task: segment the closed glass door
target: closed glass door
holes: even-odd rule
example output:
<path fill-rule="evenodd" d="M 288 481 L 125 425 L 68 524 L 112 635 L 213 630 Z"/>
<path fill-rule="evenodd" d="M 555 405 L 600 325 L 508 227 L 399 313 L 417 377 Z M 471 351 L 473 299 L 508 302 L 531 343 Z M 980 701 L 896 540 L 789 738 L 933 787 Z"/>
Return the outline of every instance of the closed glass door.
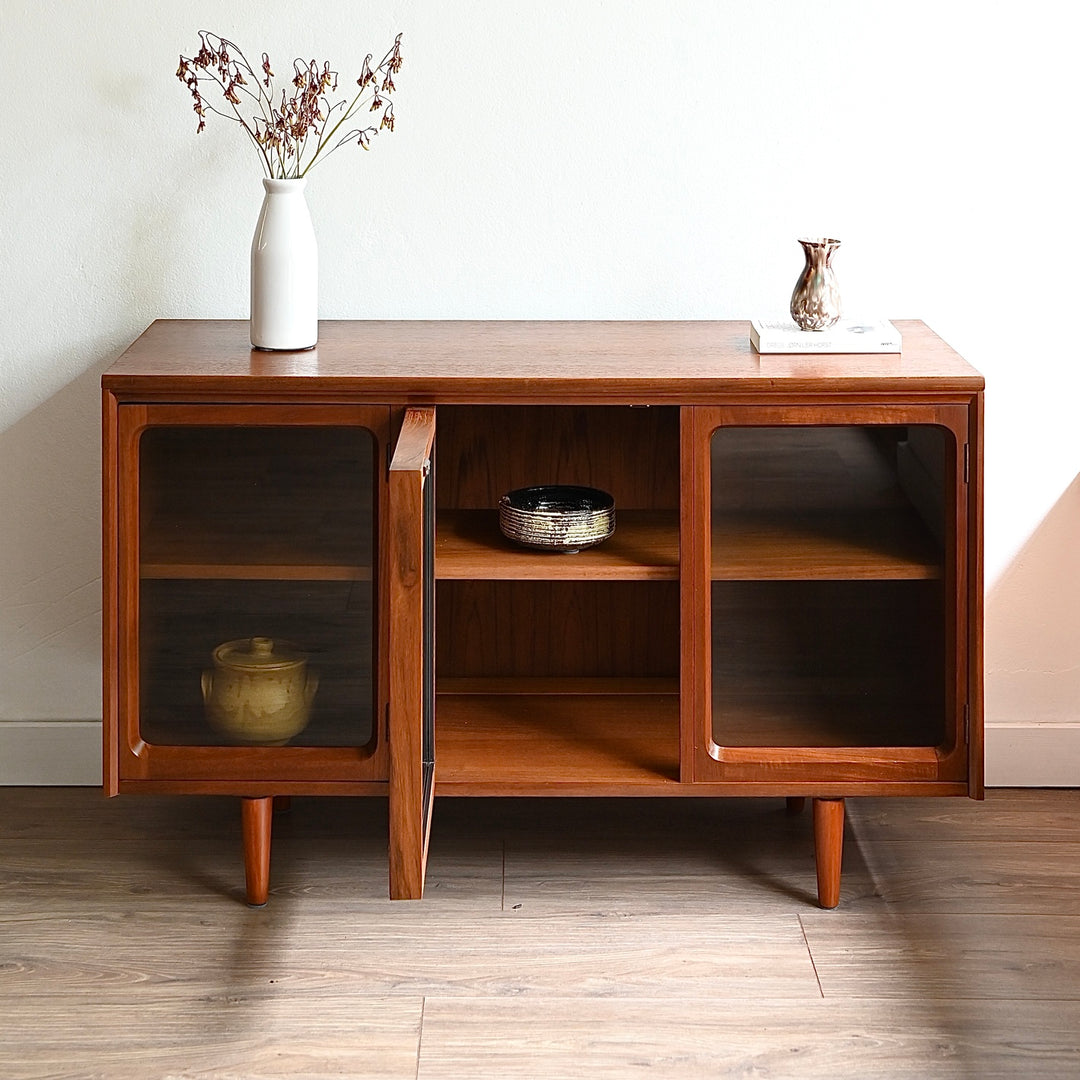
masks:
<path fill-rule="evenodd" d="M 963 572 L 962 503 L 963 413 L 945 408 L 824 408 L 783 411 L 746 408 L 697 410 L 698 451 L 707 455 L 709 526 L 700 558 L 708 599 L 699 637 L 707 681 L 700 705 L 699 779 L 946 779 L 964 771 L 963 685 L 957 681 L 960 622 L 958 575 Z"/>
<path fill-rule="evenodd" d="M 333 759 L 329 748 L 341 749 L 333 777 L 385 775 L 385 765 L 378 764 L 381 636 L 378 595 L 380 503 L 385 485 L 378 473 L 388 422 L 388 410 L 314 406 L 293 408 L 161 406 L 138 410 L 126 432 L 126 516 L 137 522 L 137 543 L 124 546 L 132 563 L 122 577 L 126 603 L 138 613 L 129 630 L 127 648 L 137 654 L 138 679 L 125 700 L 124 719 L 139 776 L 258 776 L 257 762 L 270 770 L 273 753 L 289 755 L 288 778 L 308 778 Z"/>

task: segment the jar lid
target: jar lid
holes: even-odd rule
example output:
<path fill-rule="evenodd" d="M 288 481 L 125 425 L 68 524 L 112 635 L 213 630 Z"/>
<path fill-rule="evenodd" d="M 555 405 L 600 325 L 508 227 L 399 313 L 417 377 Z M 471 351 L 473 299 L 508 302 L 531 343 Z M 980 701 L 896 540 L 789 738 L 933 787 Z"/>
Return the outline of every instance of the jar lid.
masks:
<path fill-rule="evenodd" d="M 213 660 L 219 667 L 248 670 L 282 670 L 303 665 L 308 657 L 292 643 L 264 637 L 251 637 L 223 643 L 213 650 Z"/>

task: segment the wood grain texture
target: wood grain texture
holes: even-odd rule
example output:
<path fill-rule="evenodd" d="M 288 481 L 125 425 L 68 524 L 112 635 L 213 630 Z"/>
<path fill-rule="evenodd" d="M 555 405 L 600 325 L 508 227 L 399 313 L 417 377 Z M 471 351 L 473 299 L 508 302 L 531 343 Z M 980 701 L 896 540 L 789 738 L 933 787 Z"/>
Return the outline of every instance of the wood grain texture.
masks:
<path fill-rule="evenodd" d="M 800 916 L 825 997 L 981 998 L 1047 1000 L 1080 998 L 1080 916 L 1014 914 L 848 913 L 806 912 Z"/>
<path fill-rule="evenodd" d="M 386 410 L 361 410 L 322 410 L 338 423 L 368 421 L 373 427 L 272 425 L 264 421 L 243 427 L 215 425 L 211 409 L 206 426 L 161 424 L 146 429 L 140 442 L 140 572 L 143 577 L 197 578 L 201 577 L 329 579 L 372 578 L 375 471 L 379 460 L 379 441 L 387 422 Z"/>
<path fill-rule="evenodd" d="M 750 351 L 743 323 L 326 323 L 319 350 L 291 356 L 254 354 L 237 334 L 244 324 L 156 322 L 102 380 L 125 414 L 114 459 L 123 563 L 116 605 L 123 638 L 108 669 L 123 707 L 118 786 L 266 786 L 241 793 L 255 799 L 312 784 L 389 777 L 392 893 L 418 897 L 422 889 L 431 791 L 414 724 L 433 653 L 418 598 L 421 500 L 438 407 L 447 576 L 440 585 L 437 668 L 450 679 L 680 678 L 682 731 L 670 740 L 671 702 L 646 715 L 644 697 L 483 695 L 454 699 L 443 734 L 451 771 L 440 787 L 469 794 L 617 791 L 629 796 L 694 778 L 784 794 L 842 797 L 847 786 L 880 792 L 964 791 L 968 770 L 965 731 L 981 700 L 966 562 L 980 538 L 968 534 L 967 472 L 969 416 L 982 388 L 982 378 L 920 323 L 903 327 L 908 344 L 902 357 L 760 357 Z M 157 627 L 158 653 L 142 581 L 193 576 L 223 581 L 326 577 L 371 581 L 378 613 L 375 669 L 357 692 L 377 704 L 365 726 L 386 770 L 349 760 L 347 746 L 294 747 L 263 755 L 208 746 L 162 745 L 145 713 L 164 711 L 181 681 L 157 687 L 142 674 L 168 641 L 167 618 Z M 806 654 L 783 667 L 795 673 L 762 707 L 755 681 L 723 699 L 724 668 L 708 641 L 740 634 L 738 618 L 720 625 L 700 607 L 724 577 L 753 580 L 930 579 L 936 600 L 915 619 L 889 608 L 867 622 L 889 626 L 904 647 L 882 639 L 867 670 L 835 671 L 803 683 Z M 629 518 L 617 542 L 560 577 L 534 559 L 511 560 L 477 521 L 507 488 L 546 481 L 590 483 L 610 489 Z M 192 538 L 179 540 L 167 491 L 199 506 L 203 477 L 186 487 L 183 445 L 213 420 L 216 457 L 239 470 L 239 485 L 224 484 L 230 528 L 184 513 Z M 350 478 L 366 470 L 379 488 L 378 552 L 348 552 L 356 524 L 345 514 L 310 514 L 309 494 L 324 511 L 338 493 L 359 506 Z M 388 429 L 365 467 L 346 438 L 314 454 L 306 443 L 371 416 L 401 427 L 388 485 L 381 483 Z M 903 478 L 892 459 L 916 426 L 933 444 L 929 504 L 905 501 Z M 279 423 L 288 433 L 294 466 L 270 515 L 251 494 L 276 482 L 256 440 Z M 765 470 L 749 467 L 741 429 L 770 427 L 810 438 L 765 459 Z M 741 435 L 726 464 L 706 461 L 716 442 L 709 425 Z M 218 551 L 220 535 L 263 538 L 257 557 Z M 845 705 L 867 695 L 891 701 L 884 711 L 850 718 Z M 320 517 L 313 548 L 289 517 Z M 800 693 L 811 700 L 792 725 L 782 706 Z M 889 655 L 911 657 L 913 639 L 933 654 L 897 668 Z M 346 460 L 346 482 L 318 466 L 322 457 Z M 716 528 L 690 505 L 701 498 L 714 512 Z M 657 522 L 656 513 L 679 515 L 679 531 Z M 912 701 L 892 692 L 910 684 L 922 688 Z"/>
<path fill-rule="evenodd" d="M 239 801 L 241 806 L 245 880 L 245 892 L 247 903 L 252 906 L 261 906 L 267 904 L 269 892 L 272 835 L 273 797 L 243 798 Z"/>
<path fill-rule="evenodd" d="M 845 910 L 864 911 L 885 903 L 889 910 L 907 914 L 921 911 L 1002 914 L 1080 915 L 1080 842 L 994 841 L 994 862 L 992 874 L 979 865 L 987 850 L 986 840 L 965 842 L 954 838 L 899 843 L 864 840 L 858 846 L 867 874 L 862 884 L 845 880 L 844 899 Z M 858 823 L 853 830 L 856 837 L 865 830 Z M 860 891 L 869 883 L 871 892 Z"/>
<path fill-rule="evenodd" d="M 438 517 L 436 543 L 436 575 L 438 579 L 535 580 L 677 580 L 679 571 L 679 535 L 676 511 L 652 511 L 616 510 L 616 532 L 601 544 L 570 555 L 530 549 L 514 543 L 500 533 L 496 512 L 480 510 L 441 511 Z"/>
<path fill-rule="evenodd" d="M 435 429 L 435 414 L 432 408 L 407 409 L 390 468 L 387 548 L 389 561 L 387 597 L 392 617 L 389 646 L 389 682 L 388 731 L 390 750 L 389 798 L 390 826 L 390 895 L 396 899 L 416 899 L 423 895 L 427 851 L 431 790 L 425 798 L 423 750 L 424 676 L 421 659 L 429 645 L 424 636 L 424 485 L 428 480 Z"/>
<path fill-rule="evenodd" d="M 1072 1080 L 1080 1061 L 1080 916 L 1050 914 L 1055 892 L 1065 912 L 1072 901 L 1080 791 L 990 791 L 984 804 L 955 799 L 849 800 L 844 897 L 834 912 L 807 911 L 805 894 L 813 888 L 809 815 L 789 817 L 781 800 L 443 800 L 434 830 L 425 902 L 393 905 L 385 896 L 386 800 L 298 798 L 275 822 L 273 904 L 249 910 L 234 876 L 239 829 L 235 799 L 175 797 L 110 800 L 89 789 L 6 789 L 0 791 L 0 1070 L 17 1080 L 69 1077 L 230 1080 L 336 1076 L 517 1077 L 749 1076 L 851 1080 L 940 1077 Z M 1029 911 L 1022 908 L 1021 868 L 1041 864 Z M 998 882 L 1008 896 L 1009 914 L 983 914 Z M 912 872 L 926 846 L 935 852 L 928 876 L 914 883 Z"/>
<path fill-rule="evenodd" d="M 138 995 L 138 1006 L 128 1008 L 87 991 L 52 995 L 45 1010 L 40 999 L 0 996 L 0 1055 L 5 1080 L 52 1080 L 94 1077 L 103 1080 L 275 1080 L 286 1077 L 325 1078 L 346 1076 L 377 1080 L 415 1080 L 423 1003 L 420 998 L 345 995 L 331 987 L 301 993 L 266 980 L 265 987 L 239 990 L 226 979 L 209 980 L 200 998 L 190 998 L 169 985 L 147 988 Z"/>
<path fill-rule="evenodd" d="M 931 578 L 943 575 L 943 557 L 933 532 L 941 533 L 940 522 L 924 523 L 901 488 L 897 462 L 898 451 L 908 445 L 908 428 L 899 426 L 719 426 L 710 437 L 712 528 L 712 579 L 846 579 Z M 942 441 L 941 429 L 925 425 L 918 429 L 934 448 Z M 940 499 L 940 478 L 930 493 Z M 741 410 L 732 419 L 753 419 Z"/>
<path fill-rule="evenodd" d="M 810 817 L 789 818 L 781 798 L 768 799 L 650 800 L 593 800 L 583 815 L 580 802 L 536 804 L 530 824 L 515 814 L 505 825 L 504 907 L 532 915 L 557 914 L 593 918 L 615 918 L 671 912 L 746 914 L 787 911 L 816 902 L 813 838 Z M 875 886 L 857 855 L 848 858 L 844 894 L 868 895 Z"/>
<path fill-rule="evenodd" d="M 562 783 L 605 783 L 674 784 L 678 777 L 678 699 L 676 695 L 614 694 L 516 694 L 439 695 L 437 715 L 437 781 L 441 792 L 500 783 L 510 792 L 517 788 L 536 790 Z"/>
<path fill-rule="evenodd" d="M 675 581 L 535 581 L 444 580 L 437 584 L 436 667 L 441 677 L 554 677 L 676 677 L 680 669 L 679 586 Z"/>
<path fill-rule="evenodd" d="M 1080 1006 L 1075 1002 L 954 1002 L 946 1009 L 922 1002 L 754 1000 L 749 1008 L 726 1006 L 719 1010 L 709 1001 L 624 1000 L 578 1001 L 529 999 L 519 1001 L 484 998 L 427 1000 L 418 1080 L 533 1080 L 537 1077 L 600 1080 L 703 1080 L 715 1077 L 753 1077 L 762 1080 L 984 1080 L 1073 1080 L 1080 1065 L 1077 1031 L 1080 1026 Z"/>
<path fill-rule="evenodd" d="M 985 802 L 933 798 L 914 800 L 863 798 L 849 801 L 847 815 L 851 827 L 868 840 L 936 845 L 945 841 L 988 845 L 992 848 L 999 844 L 1039 844 L 1051 842 L 1076 842 L 1080 836 L 1080 790 L 999 789 L 989 791 Z"/>
<path fill-rule="evenodd" d="M 845 514 L 830 511 L 803 513 L 738 512 L 713 518 L 711 574 L 713 580 L 846 580 L 931 579 L 942 577 L 941 559 L 923 525 L 908 511 Z"/>
<path fill-rule="evenodd" d="M 617 514 L 622 510 L 677 510 L 679 503 L 678 409 L 668 406 L 643 408 L 534 405 L 468 406 L 439 406 L 438 452 L 441 475 L 438 496 L 439 509 L 495 509 L 504 493 L 517 488 L 547 484 L 571 484 L 597 487 L 613 495 Z"/>
<path fill-rule="evenodd" d="M 967 696 L 969 712 L 968 766 L 972 796 L 981 800 L 985 795 L 984 710 L 984 636 L 981 630 L 984 624 L 984 455 L 983 450 L 985 415 L 985 402 L 982 393 L 971 398 L 969 433 L 969 477 L 966 508 L 969 515 L 967 535 L 967 599 L 968 625 L 979 629 L 972 636 L 968 647 Z"/>
<path fill-rule="evenodd" d="M 116 591 L 116 685 L 108 689 L 117 709 L 117 737 L 105 750 L 119 787 L 133 781 L 192 783 L 253 796 L 272 795 L 275 779 L 295 784 L 386 779 L 386 749 L 371 723 L 372 699 L 385 700 L 385 614 L 371 614 L 373 542 L 384 513 L 385 484 L 373 484 L 375 468 L 388 439 L 389 411 L 386 407 L 316 404 L 304 409 L 271 404 L 257 412 L 236 405 L 127 404 L 119 408 L 115 430 L 106 422 L 105 469 L 115 474 L 117 546 Z M 313 643 L 321 654 L 351 652 L 355 661 L 325 683 L 317 702 L 314 741 L 323 745 L 284 748 L 288 766 L 263 748 L 211 746 L 218 739 L 206 738 L 198 677 L 215 645 L 244 635 L 248 633 L 305 640 L 314 625 Z M 354 551 L 345 555 L 340 534 L 331 529 L 331 540 L 311 539 L 312 521 L 289 519 L 294 497 L 308 512 L 317 505 L 316 525 L 331 516 L 333 465 L 344 473 L 345 504 L 365 502 L 366 527 L 353 538 Z M 282 459 L 315 448 L 326 457 L 324 475 L 311 463 L 297 471 L 281 468 Z M 196 538 L 195 561 L 183 567 L 174 559 L 180 548 L 169 538 L 178 533 Z M 266 580 L 265 559 L 292 559 L 284 568 L 291 585 Z M 270 549 L 249 542 L 246 555 L 235 539 L 251 532 L 270 535 Z M 327 577 L 362 578 L 335 584 L 309 581 L 329 555 Z M 173 581 L 142 577 L 144 554 Z M 161 510 L 170 525 L 163 534 L 151 525 Z M 164 540 L 163 562 L 154 562 L 154 540 Z M 208 504 L 212 521 L 228 520 L 228 528 L 206 527 Z M 212 499 L 215 479 L 224 481 L 226 495 Z M 328 619 L 327 588 L 336 597 Z M 304 618 L 318 606 L 321 621 Z M 358 611 L 367 596 L 367 614 Z"/>
<path fill-rule="evenodd" d="M 942 591 L 936 582 L 813 582 L 716 583 L 712 588 L 712 737 L 720 747 L 759 746 L 820 747 L 862 746 L 937 747 L 946 741 Z"/>
<path fill-rule="evenodd" d="M 897 356 L 759 356 L 749 344 L 747 322 L 518 322 L 418 321 L 322 322 L 317 349 L 301 354 L 261 354 L 250 349 L 247 321 L 157 320 L 103 377 L 103 386 L 120 394 L 155 394 L 164 376 L 184 393 L 210 395 L 280 395 L 317 400 L 328 394 L 351 393 L 379 402 L 557 402 L 561 400 L 613 404 L 617 401 L 686 404 L 715 400 L 719 395 L 774 397 L 778 390 L 793 393 L 975 393 L 983 388 L 983 378 L 925 325 L 916 321 L 897 321 L 904 338 L 904 353 Z"/>
<path fill-rule="evenodd" d="M 844 800 L 815 798 L 813 802 L 813 820 L 818 900 L 821 907 L 827 909 L 835 908 L 840 901 L 841 868 L 843 849 L 844 819 Z"/>
<path fill-rule="evenodd" d="M 118 793 L 121 695 L 120 654 L 121 624 L 120 611 L 120 537 L 118 463 L 118 407 L 115 397 L 104 389 L 101 394 L 102 412 L 102 632 L 103 789 L 111 797 Z"/>

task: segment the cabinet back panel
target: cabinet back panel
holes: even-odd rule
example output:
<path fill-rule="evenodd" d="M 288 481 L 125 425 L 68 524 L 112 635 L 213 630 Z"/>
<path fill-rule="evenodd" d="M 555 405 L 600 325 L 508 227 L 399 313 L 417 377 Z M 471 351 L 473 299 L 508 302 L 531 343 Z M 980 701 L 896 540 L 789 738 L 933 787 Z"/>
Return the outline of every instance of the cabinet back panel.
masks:
<path fill-rule="evenodd" d="M 357 427 L 206 427 L 147 428 L 140 443 L 140 511 L 143 560 L 218 563 L 318 563 L 372 567 L 376 446 L 370 430 Z"/>
<path fill-rule="evenodd" d="M 942 585 L 937 581 L 715 582 L 712 597 L 712 664 L 713 738 L 719 745 L 808 746 L 938 746 L 946 740 L 945 648 Z"/>
<path fill-rule="evenodd" d="M 374 710 L 373 649 L 373 600 L 371 582 L 162 581 L 144 581 L 140 630 L 140 734 L 148 743 L 164 745 L 216 745 L 229 742 L 207 724 L 202 694 L 201 673 L 213 667 L 212 652 L 222 642 L 258 636 L 291 643 L 309 657 L 309 670 L 319 677 L 309 725 L 291 740 L 291 745 L 365 746 L 372 738 Z"/>
<path fill-rule="evenodd" d="M 504 493 L 516 488 L 544 484 L 579 484 L 601 488 L 614 496 L 617 509 L 676 509 L 679 504 L 679 410 L 672 407 L 633 408 L 626 406 L 440 406 L 437 413 L 438 508 L 494 509 Z"/>
<path fill-rule="evenodd" d="M 630 582 L 474 581 L 439 581 L 436 604 L 437 673 L 440 678 L 481 677 L 676 677 L 679 671 L 679 595 L 677 582 Z"/>

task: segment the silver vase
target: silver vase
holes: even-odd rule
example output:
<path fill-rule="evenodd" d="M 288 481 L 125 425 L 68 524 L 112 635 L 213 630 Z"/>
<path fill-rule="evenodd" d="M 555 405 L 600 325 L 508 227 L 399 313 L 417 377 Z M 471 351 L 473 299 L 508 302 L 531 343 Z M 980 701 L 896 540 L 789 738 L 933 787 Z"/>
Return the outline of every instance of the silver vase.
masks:
<path fill-rule="evenodd" d="M 796 284 L 790 303 L 790 314 L 800 329 L 806 331 L 820 331 L 832 326 L 841 318 L 841 306 L 839 289 L 835 274 L 830 265 L 832 256 L 840 244 L 839 240 L 828 238 L 798 240 L 805 253 L 805 266 Z"/>

